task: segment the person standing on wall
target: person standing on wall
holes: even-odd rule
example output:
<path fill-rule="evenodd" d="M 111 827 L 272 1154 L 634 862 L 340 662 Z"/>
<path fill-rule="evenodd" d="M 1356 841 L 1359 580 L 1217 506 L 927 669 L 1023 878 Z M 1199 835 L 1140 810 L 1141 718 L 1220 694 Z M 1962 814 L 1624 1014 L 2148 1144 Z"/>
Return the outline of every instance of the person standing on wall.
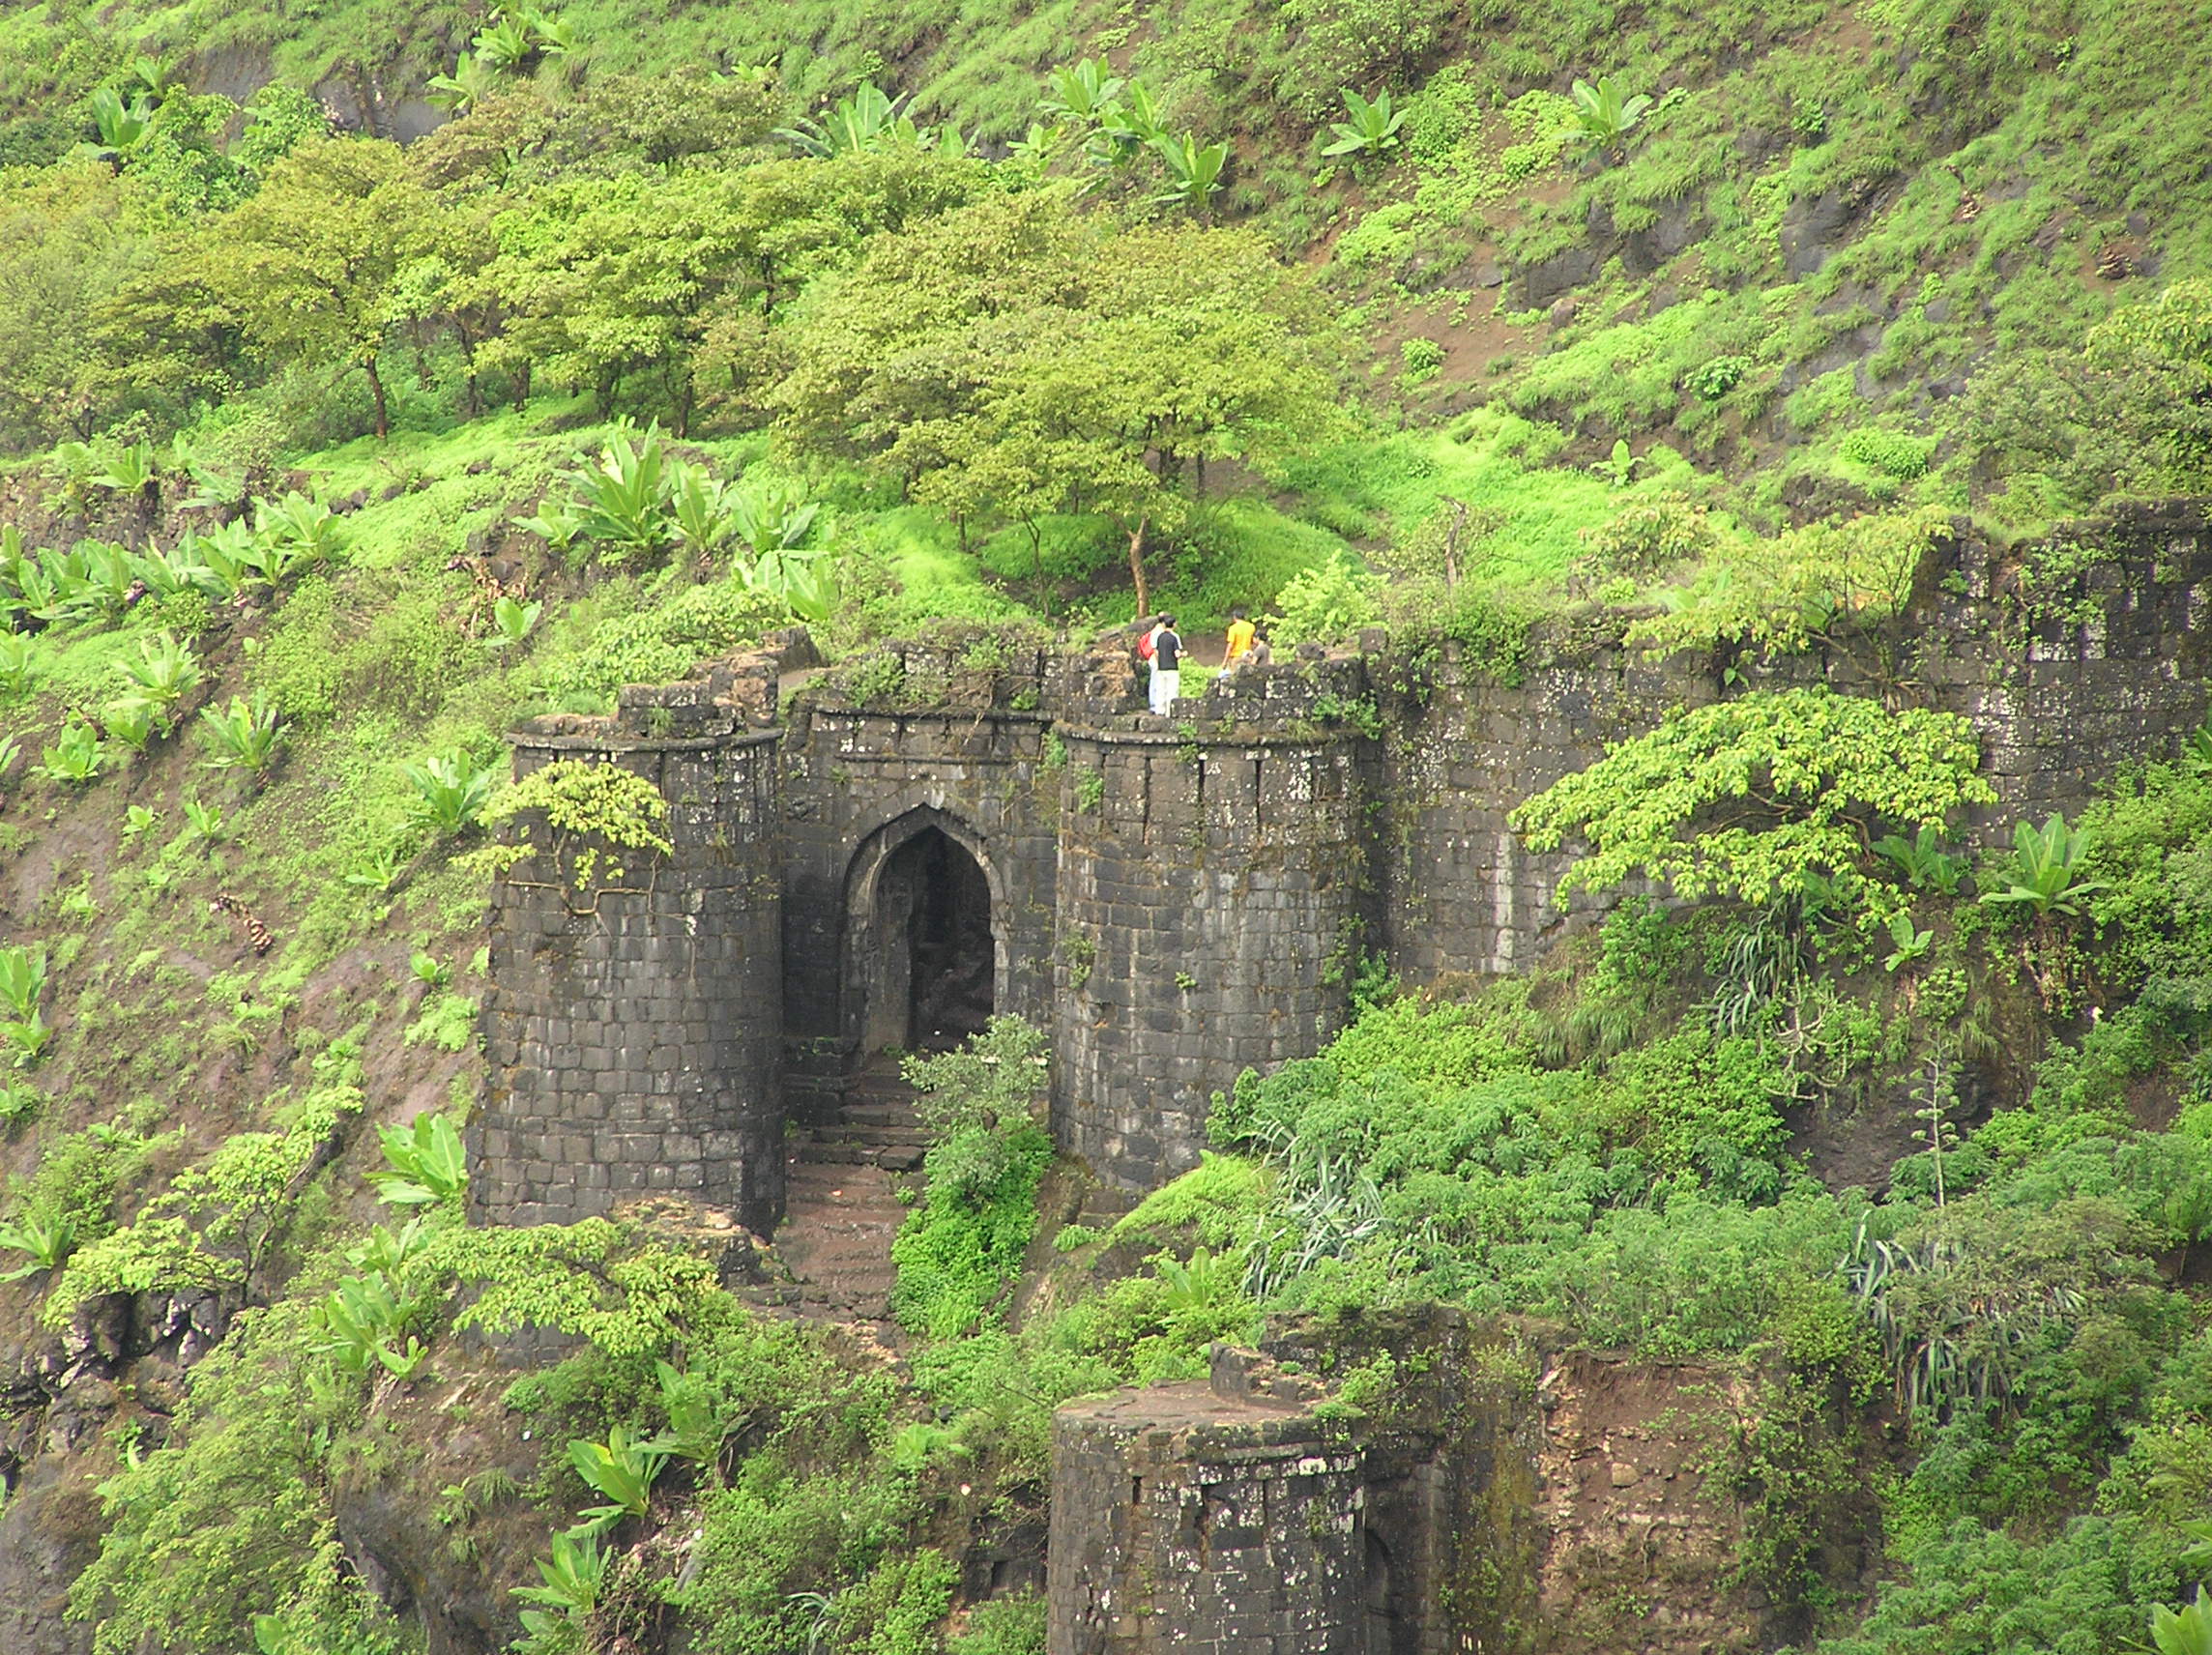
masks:
<path fill-rule="evenodd" d="M 1183 647 L 1172 614 L 1162 614 L 1157 627 L 1151 635 L 1152 651 L 1150 659 L 1150 707 L 1153 714 L 1167 717 L 1173 702 L 1179 693 L 1179 661 Z"/>
<path fill-rule="evenodd" d="M 1237 667 L 1253 646 L 1256 635 L 1256 626 L 1248 620 L 1246 608 L 1239 605 L 1232 607 L 1221 671 L 1224 676 Z"/>

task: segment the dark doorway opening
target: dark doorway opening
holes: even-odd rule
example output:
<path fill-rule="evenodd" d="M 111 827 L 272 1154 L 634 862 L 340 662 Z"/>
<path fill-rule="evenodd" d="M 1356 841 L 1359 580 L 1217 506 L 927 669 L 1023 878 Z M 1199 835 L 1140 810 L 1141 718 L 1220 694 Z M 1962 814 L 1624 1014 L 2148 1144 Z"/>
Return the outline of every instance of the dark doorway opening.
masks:
<path fill-rule="evenodd" d="M 983 1031 L 994 1009 L 996 963 L 989 885 L 981 867 L 968 850 L 940 829 L 930 827 L 906 842 L 887 860 L 879 886 L 885 944 L 906 957 L 887 961 L 887 987 L 896 983 L 902 965 L 906 981 L 903 1044 L 914 1050 L 946 1050 Z"/>

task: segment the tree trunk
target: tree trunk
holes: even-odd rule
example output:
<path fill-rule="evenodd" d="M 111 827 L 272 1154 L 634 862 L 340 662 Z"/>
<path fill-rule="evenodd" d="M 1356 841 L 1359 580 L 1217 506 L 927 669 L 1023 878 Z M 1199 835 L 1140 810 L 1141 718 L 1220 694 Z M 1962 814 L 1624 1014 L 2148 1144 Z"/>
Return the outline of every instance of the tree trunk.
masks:
<path fill-rule="evenodd" d="M 1128 555 L 1135 595 L 1138 618 L 1142 619 L 1150 613 L 1148 582 L 1143 560 L 1143 551 L 1150 513 L 1140 517 L 1128 539 Z"/>
<path fill-rule="evenodd" d="M 381 440 L 389 436 L 389 421 L 386 390 L 378 370 L 375 357 L 371 355 L 364 358 L 362 364 L 371 390 L 375 408 L 375 435 Z"/>
<path fill-rule="evenodd" d="M 1025 524 L 1032 544 L 1033 575 L 1037 587 L 1039 606 L 1050 617 L 1050 593 L 1041 555 L 1041 523 L 1034 519 L 1026 519 Z"/>

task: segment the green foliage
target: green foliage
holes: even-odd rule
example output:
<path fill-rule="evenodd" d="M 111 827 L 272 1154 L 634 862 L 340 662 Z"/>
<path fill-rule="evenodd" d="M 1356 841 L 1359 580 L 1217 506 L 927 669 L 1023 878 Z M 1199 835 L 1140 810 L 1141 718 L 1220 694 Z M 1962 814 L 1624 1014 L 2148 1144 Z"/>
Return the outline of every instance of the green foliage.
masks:
<path fill-rule="evenodd" d="M 645 1517 L 653 1489 L 668 1456 L 650 1442 L 636 1442 L 618 1423 L 604 1441 L 571 1440 L 568 1446 L 568 1462 L 581 1480 L 607 1503 L 583 1512 L 584 1526 L 597 1529 L 610 1526 L 625 1517 Z"/>
<path fill-rule="evenodd" d="M 38 769 L 47 779 L 73 786 L 83 786 L 99 776 L 104 758 L 103 746 L 98 733 L 88 724 L 73 721 L 65 725 L 54 741 L 43 749 L 43 763 Z"/>
<path fill-rule="evenodd" d="M 388 1168 L 367 1175 L 383 1201 L 402 1207 L 452 1204 L 465 1189 L 468 1177 L 465 1155 L 458 1132 L 449 1116 L 426 1113 L 418 1115 L 410 1127 L 380 1126 L 379 1138 Z"/>
<path fill-rule="evenodd" d="M 563 759 L 530 773 L 482 811 L 480 819 L 491 828 L 528 813 L 541 813 L 551 836 L 544 848 L 558 870 L 567 870 L 576 891 L 587 890 L 601 874 L 611 883 L 625 878 L 624 853 L 671 854 L 674 845 L 656 828 L 668 818 L 668 804 L 652 782 L 619 767 Z M 533 854 L 527 826 L 520 831 L 526 856 Z"/>
<path fill-rule="evenodd" d="M 1584 138 L 1598 150 L 1620 151 L 1630 131 L 1637 126 L 1653 102 L 1647 95 L 1624 96 L 1613 78 L 1601 76 L 1594 88 L 1583 80 L 1574 81 L 1571 91 L 1576 125 Z"/>
<path fill-rule="evenodd" d="M 947 1655 L 1044 1655 L 1047 1611 L 1042 1594 L 1023 1591 L 987 1600 L 971 1610 L 966 1628 L 947 1642 Z"/>
<path fill-rule="evenodd" d="M 1533 850 L 1552 851 L 1574 835 L 1591 847 L 1569 870 L 1561 889 L 1607 889 L 1639 876 L 1659 880 L 1684 898 L 1717 893 L 1756 904 L 1810 893 L 1820 879 L 1850 892 L 1864 888 L 1868 845 L 1880 826 L 1940 828 L 1956 812 L 1995 798 L 1978 772 L 1978 753 L 1969 728 L 1956 716 L 1916 710 L 1892 713 L 1878 703 L 1815 688 L 1755 693 L 1672 717 L 1651 734 L 1617 745 L 1603 761 L 1518 807 L 1511 819 Z"/>
<path fill-rule="evenodd" d="M 1329 645 L 1343 641 L 1361 626 L 1373 624 L 1379 618 L 1376 580 L 1354 565 L 1349 556 L 1339 553 L 1319 567 L 1295 576 L 1276 596 L 1276 611 L 1267 618 L 1268 636 L 1284 647 L 1309 641 Z"/>
<path fill-rule="evenodd" d="M 1914 889 L 1947 897 L 1956 895 L 1965 876 L 1965 857 L 1943 850 L 1945 835 L 1936 828 L 1924 826 L 1911 840 L 1893 833 L 1874 842 L 1874 853 L 1892 864 Z"/>
<path fill-rule="evenodd" d="M 1379 158 L 1398 147 L 1407 112 L 1394 108 L 1387 88 L 1379 91 L 1372 102 L 1348 87 L 1341 91 L 1349 121 L 1332 123 L 1334 140 L 1321 150 L 1324 157 L 1351 154 Z"/>
<path fill-rule="evenodd" d="M 271 767 L 288 727 L 264 695 L 257 693 L 250 705 L 244 697 L 232 696 L 226 709 L 205 708 L 200 713 L 200 727 L 210 768 L 238 769 L 257 778 Z"/>
<path fill-rule="evenodd" d="M 2039 917 L 2054 913 L 2075 916 L 2082 912 L 2081 898 L 2107 887 L 2104 881 L 2082 878 L 2091 843 L 2085 831 L 2068 827 L 2062 814 L 2053 814 L 2040 829 L 2025 821 L 2016 825 L 2015 847 L 2008 863 L 2000 865 L 1999 877 L 2009 882 L 2000 886 L 1987 879 L 1980 899 L 1984 904 L 2022 905 L 2031 908 Z"/>
<path fill-rule="evenodd" d="M 601 546 L 601 557 L 610 564 L 656 561 L 666 550 L 675 533 L 669 459 L 656 423 L 633 441 L 627 434 L 616 434 L 602 447 L 596 461 L 579 467 L 569 476 L 574 497 L 565 516 L 573 533 Z"/>
<path fill-rule="evenodd" d="M 937 1139 L 924 1156 L 925 1199 L 908 1217 L 893 1244 L 893 1313 L 908 1327 L 941 1340 L 965 1335 L 997 1307 L 1018 1272 L 1036 1225 L 1035 1191 L 1053 1151 L 1050 1140 L 1034 1118 L 1046 1083 L 1045 1035 L 1016 1017 L 994 1017 L 987 1031 L 949 1054 L 906 1059 L 904 1070 L 917 1090 L 917 1109 Z"/>
<path fill-rule="evenodd" d="M 73 1216 L 65 1212 L 47 1221 L 29 1213 L 12 1219 L 0 1220 L 0 1247 L 25 1255 L 25 1263 L 0 1276 L 0 1282 L 17 1281 L 43 1271 L 56 1271 L 66 1264 L 76 1246 L 76 1225 Z"/>
<path fill-rule="evenodd" d="M 597 1533 L 578 1537 L 564 1533 L 553 1536 L 549 1557 L 537 1563 L 542 1584 L 511 1588 L 513 1595 L 528 1603 L 558 1611 L 570 1623 L 581 1622 L 597 1609 L 605 1582 L 607 1557 L 601 1551 Z M 526 1611 L 522 1618 L 526 1631 L 540 1633 L 548 1631 L 551 1617 Z"/>
<path fill-rule="evenodd" d="M 2194 1600 L 2175 1611 L 2162 1604 L 2153 1608 L 2150 1627 L 2152 1641 L 2159 1655 L 2212 1655 L 2212 1605 L 2205 1602 L 2204 1589 L 2200 1584 Z"/>
<path fill-rule="evenodd" d="M 499 780 L 498 765 L 476 766 L 466 755 L 457 752 L 429 759 L 422 765 L 403 764 L 400 771 L 419 796 L 421 820 L 439 835 L 457 834 L 476 825 Z"/>

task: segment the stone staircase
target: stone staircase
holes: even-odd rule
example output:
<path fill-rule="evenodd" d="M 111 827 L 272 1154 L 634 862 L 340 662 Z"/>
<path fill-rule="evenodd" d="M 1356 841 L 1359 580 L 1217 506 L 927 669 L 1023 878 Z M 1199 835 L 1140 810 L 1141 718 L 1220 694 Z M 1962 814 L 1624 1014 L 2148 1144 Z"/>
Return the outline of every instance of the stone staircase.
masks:
<path fill-rule="evenodd" d="M 879 1058 L 848 1086 L 842 1105 L 833 1117 L 810 1128 L 796 1150 L 799 1161 L 811 1164 L 873 1166 L 891 1172 L 917 1172 L 930 1139 L 913 1106 L 914 1090 L 900 1076 L 895 1059 Z"/>
<path fill-rule="evenodd" d="M 836 1115 L 793 1136 L 787 1151 L 785 1219 L 774 1236 L 775 1251 L 792 1277 L 766 1290 L 773 1306 L 786 1312 L 845 1323 L 866 1323 L 883 1343 L 896 1345 L 896 1326 L 889 1321 L 889 1295 L 894 1277 L 889 1248 L 910 1207 L 900 1200 L 900 1174 L 917 1172 L 928 1139 L 913 1108 L 913 1089 L 899 1077 L 895 1060 L 880 1060 L 851 1085 Z"/>

